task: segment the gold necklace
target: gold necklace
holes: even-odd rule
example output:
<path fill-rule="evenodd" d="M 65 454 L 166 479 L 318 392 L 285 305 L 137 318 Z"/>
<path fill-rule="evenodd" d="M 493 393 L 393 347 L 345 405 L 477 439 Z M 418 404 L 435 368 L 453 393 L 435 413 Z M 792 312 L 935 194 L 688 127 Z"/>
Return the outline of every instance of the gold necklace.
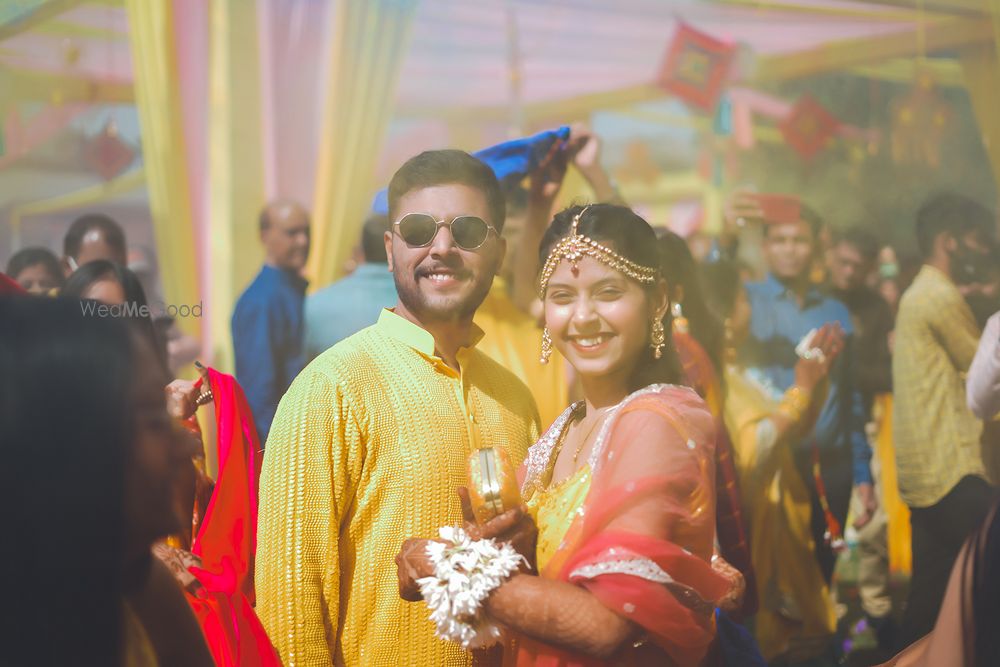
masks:
<path fill-rule="evenodd" d="M 610 408 L 603 408 L 603 409 L 596 411 L 597 416 L 595 416 L 594 421 L 587 433 L 581 441 L 573 455 L 572 461 L 574 469 L 576 469 L 578 458 L 584 446 L 587 442 L 598 424 L 602 423 L 601 413 L 606 411 Z"/>

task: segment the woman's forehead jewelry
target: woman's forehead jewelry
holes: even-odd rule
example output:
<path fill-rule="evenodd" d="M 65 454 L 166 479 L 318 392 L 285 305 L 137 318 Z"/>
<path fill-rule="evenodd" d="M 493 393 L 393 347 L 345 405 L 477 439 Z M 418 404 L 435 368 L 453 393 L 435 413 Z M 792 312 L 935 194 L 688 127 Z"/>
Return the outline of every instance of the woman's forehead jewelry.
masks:
<path fill-rule="evenodd" d="M 539 296 L 543 298 L 552 275 L 561 261 L 566 260 L 570 262 L 574 277 L 579 273 L 578 263 L 584 256 L 588 256 L 622 273 L 631 279 L 642 284 L 654 284 L 659 276 L 658 268 L 645 266 L 631 261 L 613 250 L 578 232 L 579 223 L 582 216 L 588 209 L 588 205 L 575 215 L 572 221 L 571 234 L 560 241 L 551 251 L 539 276 L 538 289 Z"/>

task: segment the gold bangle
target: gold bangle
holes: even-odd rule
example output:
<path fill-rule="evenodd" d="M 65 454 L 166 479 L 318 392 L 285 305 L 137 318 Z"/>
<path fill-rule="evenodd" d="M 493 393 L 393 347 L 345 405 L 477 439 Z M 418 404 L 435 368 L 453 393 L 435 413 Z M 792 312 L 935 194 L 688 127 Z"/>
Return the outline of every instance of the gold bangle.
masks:
<path fill-rule="evenodd" d="M 809 408 L 811 397 L 809 392 L 796 385 L 792 385 L 785 393 L 778 407 L 778 411 L 790 420 L 794 422 L 800 421 L 803 415 Z"/>
<path fill-rule="evenodd" d="M 214 397 L 210 389 L 200 394 L 199 394 L 195 401 L 196 405 L 201 406 L 213 401 Z"/>

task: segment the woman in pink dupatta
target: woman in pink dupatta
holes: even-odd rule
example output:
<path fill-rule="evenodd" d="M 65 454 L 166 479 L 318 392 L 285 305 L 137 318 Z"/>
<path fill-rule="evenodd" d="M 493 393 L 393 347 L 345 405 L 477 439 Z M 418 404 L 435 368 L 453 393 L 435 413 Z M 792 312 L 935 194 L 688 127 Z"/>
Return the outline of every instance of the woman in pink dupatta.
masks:
<path fill-rule="evenodd" d="M 626 207 L 602 204 L 568 209 L 557 215 L 542 241 L 540 292 L 546 311 L 542 358 L 554 347 L 575 367 L 586 399 L 569 407 L 531 449 L 521 475 L 525 508 L 508 512 L 480 528 L 466 524 L 472 537 L 491 537 L 516 545 L 532 566 L 509 577 L 490 592 L 478 613 L 505 628 L 504 665 L 519 667 L 575 667 L 664 665 L 697 666 L 708 660 L 716 632 L 714 611 L 721 604 L 733 604 L 740 593 L 740 575 L 721 561 L 713 561 L 715 531 L 714 420 L 704 401 L 690 388 L 675 386 L 681 375 L 670 343 L 667 287 L 660 274 L 655 234 L 646 222 Z M 423 540 L 409 540 L 398 557 L 401 595 L 412 600 L 414 582 L 437 576 Z"/>

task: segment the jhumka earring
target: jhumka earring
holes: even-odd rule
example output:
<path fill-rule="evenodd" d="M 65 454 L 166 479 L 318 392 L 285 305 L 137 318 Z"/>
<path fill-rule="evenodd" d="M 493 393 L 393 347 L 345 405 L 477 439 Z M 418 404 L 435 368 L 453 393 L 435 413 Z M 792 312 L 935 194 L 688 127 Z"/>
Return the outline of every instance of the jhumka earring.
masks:
<path fill-rule="evenodd" d="M 552 340 L 548 329 L 543 327 L 541 351 L 539 360 L 542 365 L 547 364 L 552 353 Z"/>
<path fill-rule="evenodd" d="M 651 346 L 653 349 L 653 354 L 655 359 L 660 359 L 662 356 L 662 349 L 665 345 L 665 329 L 663 325 L 662 320 L 654 316 L 652 323 L 651 342 Z"/>
<path fill-rule="evenodd" d="M 672 332 L 686 334 L 689 332 L 689 323 L 686 317 L 684 316 L 681 303 L 678 301 L 672 303 L 671 307 L 672 323 Z"/>

